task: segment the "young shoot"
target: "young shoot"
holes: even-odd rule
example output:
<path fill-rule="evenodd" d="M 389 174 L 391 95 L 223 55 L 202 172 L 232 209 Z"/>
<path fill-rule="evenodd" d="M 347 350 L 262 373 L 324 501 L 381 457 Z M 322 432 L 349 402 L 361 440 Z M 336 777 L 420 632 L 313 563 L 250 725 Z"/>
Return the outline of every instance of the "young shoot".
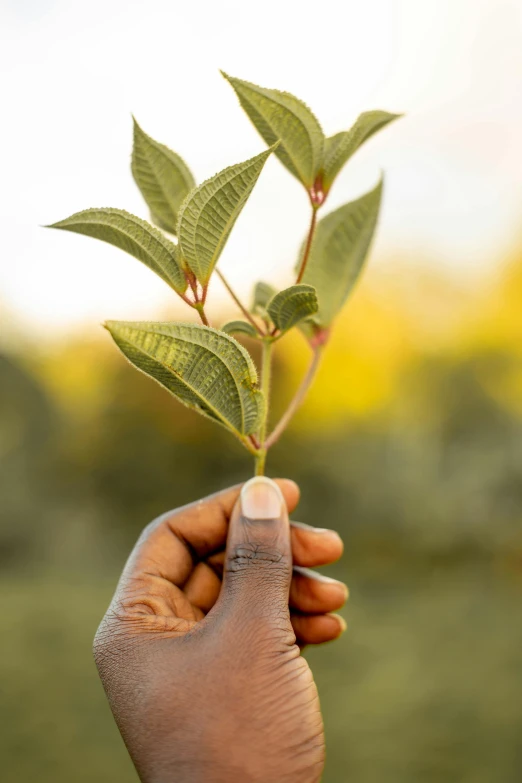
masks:
<path fill-rule="evenodd" d="M 382 180 L 369 192 L 320 218 L 335 179 L 347 161 L 365 141 L 400 115 L 377 110 L 362 113 L 351 128 L 326 138 L 316 117 L 302 101 L 287 92 L 264 88 L 223 74 L 237 95 L 241 105 L 268 147 L 249 160 L 230 166 L 199 185 L 181 157 L 146 134 L 135 121 L 131 172 L 149 209 L 150 222 L 116 208 L 97 208 L 84 210 L 50 227 L 88 235 L 119 247 L 149 267 L 198 315 L 199 323 L 109 321 L 104 325 L 130 363 L 168 389 L 179 401 L 227 428 L 255 458 L 255 474 L 264 474 L 267 454 L 286 428 L 313 381 L 334 322 L 359 277 L 375 231 L 381 202 Z M 256 283 L 251 307 L 242 303 L 217 266 L 228 236 L 272 153 L 305 188 L 310 204 L 309 226 L 295 265 L 295 283 L 281 292 L 264 282 Z M 290 405 L 272 431 L 268 431 L 273 345 L 296 327 L 310 346 L 311 361 Z M 216 328 L 210 324 L 206 309 L 209 284 L 213 273 L 219 277 L 243 317 Z M 249 352 L 233 335 L 245 336 L 261 344 L 261 366 L 258 371 Z"/>

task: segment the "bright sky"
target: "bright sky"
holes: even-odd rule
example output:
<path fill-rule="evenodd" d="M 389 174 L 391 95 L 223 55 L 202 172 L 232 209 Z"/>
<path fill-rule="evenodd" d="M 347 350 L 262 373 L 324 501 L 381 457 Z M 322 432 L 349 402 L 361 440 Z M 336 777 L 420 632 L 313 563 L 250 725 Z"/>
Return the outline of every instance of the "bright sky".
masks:
<path fill-rule="evenodd" d="M 267 0 L 259 4 L 236 0 L 186 2 L 114 0 L 3 0 L 0 10 L 0 60 L 2 75 L 2 184 L 0 190 L 1 259 L 0 264 L 0 324 L 9 312 L 31 334 L 69 330 L 109 318 L 148 319 L 171 301 L 171 291 L 146 268 L 117 249 L 91 239 L 38 227 L 90 206 L 115 206 L 146 217 L 148 213 L 130 176 L 131 111 L 149 134 L 180 152 L 200 180 L 264 148 L 217 69 L 265 86 L 289 90 L 308 102 L 329 134 L 348 127 L 360 111 L 373 108 L 407 112 L 407 116 L 374 138 L 346 168 L 332 193 L 329 209 L 356 196 L 375 182 L 381 167 L 386 175 L 384 208 L 372 259 L 421 254 L 465 274 L 496 259 L 520 239 L 519 225 L 522 206 L 522 4 L 517 0 L 333 0 Z M 290 283 L 290 271 L 308 219 L 306 198 L 296 182 L 276 160 L 269 162 L 222 256 L 221 267 L 243 292 L 258 278 Z"/>

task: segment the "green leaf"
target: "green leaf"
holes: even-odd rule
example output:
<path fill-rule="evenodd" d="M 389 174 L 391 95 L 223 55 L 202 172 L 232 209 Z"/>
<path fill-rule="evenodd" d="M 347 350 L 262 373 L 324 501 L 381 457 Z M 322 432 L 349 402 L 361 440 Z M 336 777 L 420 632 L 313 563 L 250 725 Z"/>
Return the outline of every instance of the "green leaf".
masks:
<path fill-rule="evenodd" d="M 248 336 L 254 338 L 255 338 L 259 335 L 253 325 L 248 322 L 240 320 L 236 320 L 227 323 L 221 327 L 221 331 L 222 331 L 228 334 L 240 333 Z"/>
<path fill-rule="evenodd" d="M 325 140 L 323 187 L 326 193 L 328 191 L 335 178 L 343 166 L 362 144 L 381 129 L 402 115 L 377 110 L 362 113 L 350 130 L 339 133 Z"/>
<path fill-rule="evenodd" d="M 274 324 L 281 332 L 285 332 L 300 322 L 314 315 L 318 310 L 318 302 L 315 288 L 310 285 L 298 284 L 292 286 L 277 293 L 269 302 L 267 306 L 267 310 Z"/>
<path fill-rule="evenodd" d="M 96 208 L 79 212 L 48 227 L 65 230 L 93 237 L 109 243 L 118 247 L 141 261 L 156 273 L 176 291 L 181 294 L 186 290 L 187 284 L 184 274 L 178 261 L 178 251 L 176 245 L 170 241 L 158 230 L 145 221 L 122 210 L 110 208 Z"/>
<path fill-rule="evenodd" d="M 274 287 L 267 283 L 260 281 L 255 285 L 251 310 L 254 313 L 264 318 L 268 318 L 267 307 L 269 301 L 277 292 Z"/>
<path fill-rule="evenodd" d="M 165 230 L 175 234 L 179 209 L 184 199 L 196 184 L 192 174 L 182 158 L 165 146 L 159 143 L 146 134 L 134 119 L 134 142 L 131 166 L 133 176 L 151 212 L 151 220 Z"/>
<path fill-rule="evenodd" d="M 319 304 L 319 310 L 313 321 L 322 327 L 328 327 L 341 309 L 352 289 L 360 273 L 367 255 L 376 226 L 381 201 L 382 179 L 375 188 L 358 199 L 343 206 L 328 215 L 318 223 L 304 275 L 302 281 L 315 287 Z"/>
<path fill-rule="evenodd" d="M 203 183 L 189 194 L 180 208 L 178 224 L 178 234 L 183 260 L 203 285 L 207 283 L 223 249 L 232 228 L 247 200 L 255 184 L 268 157 L 274 148 L 270 149 L 244 162 L 228 167 Z"/>
<path fill-rule="evenodd" d="M 323 163 L 324 134 L 318 121 L 309 108 L 300 100 L 289 93 L 260 87 L 254 84 L 231 77 L 223 73 L 224 78 L 230 83 L 239 99 L 241 105 L 259 133 L 268 145 L 272 145 L 275 141 L 280 140 L 280 145 L 275 153 L 291 173 L 304 184 L 307 189 L 311 188 Z"/>
<path fill-rule="evenodd" d="M 255 366 L 248 352 L 233 338 L 212 328 L 193 324 L 108 321 L 105 325 L 120 349 L 132 364 L 164 386 L 178 399 L 186 405 L 241 435 L 252 434 L 258 429 L 264 412 L 264 397 L 257 387 L 257 374 Z"/>

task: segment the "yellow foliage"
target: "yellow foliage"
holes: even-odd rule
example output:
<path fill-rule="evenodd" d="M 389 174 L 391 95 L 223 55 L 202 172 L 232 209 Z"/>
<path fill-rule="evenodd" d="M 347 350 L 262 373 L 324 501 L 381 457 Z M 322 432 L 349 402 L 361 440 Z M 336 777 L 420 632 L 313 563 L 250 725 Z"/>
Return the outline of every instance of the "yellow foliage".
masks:
<path fill-rule="evenodd" d="M 99 404 L 103 404 L 106 390 L 109 382 L 117 368 L 114 353 L 108 341 L 83 339 L 58 345 L 43 357 L 41 363 L 43 379 L 51 394 L 65 407 L 76 406 L 80 409 L 92 410 Z"/>
<path fill-rule="evenodd" d="M 498 362 L 486 362 L 477 377 L 485 392 L 512 412 L 522 413 L 522 259 L 514 259 L 511 263 L 498 267 L 491 276 L 463 289 L 449 276 L 420 264 L 414 268 L 393 261 L 372 270 L 336 322 L 315 382 L 294 422 L 296 427 L 311 430 L 335 428 L 351 420 L 367 419 L 385 414 L 395 402 L 415 405 L 415 401 L 406 401 L 403 379 L 422 360 L 433 356 L 457 365 L 476 357 L 497 357 Z M 73 405 L 93 413 L 98 405 L 104 405 L 112 374 L 122 369 L 122 360 L 102 338 L 59 345 L 41 361 L 41 372 L 51 393 L 65 406 Z M 310 351 L 303 337 L 295 330 L 278 344 L 279 369 L 289 396 L 305 371 L 310 358 Z M 157 390 L 150 415 L 165 417 L 168 409 L 174 415 L 164 424 L 184 431 L 187 437 L 196 436 L 195 418 L 179 408 L 161 390 Z"/>
<path fill-rule="evenodd" d="M 346 309 L 335 325 L 318 375 L 299 416 L 299 425 L 314 428 L 340 424 L 343 419 L 370 415 L 385 404 L 393 393 L 397 379 L 412 350 L 407 321 L 395 310 L 366 293 L 358 296 L 351 307 Z M 288 340 L 283 350 L 289 378 L 293 378 L 303 373 L 310 351 L 302 340 L 299 346 L 296 338 Z"/>
<path fill-rule="evenodd" d="M 453 363 L 488 354 L 510 357 L 510 361 L 492 368 L 477 378 L 486 392 L 512 411 L 522 412 L 522 262 L 516 261 L 495 271 L 495 277 L 477 282 L 466 291 L 449 277 L 428 268 L 414 269 L 395 264 L 393 278 L 385 271 L 372 275 L 356 294 L 336 323 L 317 378 L 296 420 L 296 426 L 306 429 L 335 427 L 351 419 L 369 418 L 386 410 L 391 402 L 404 393 L 401 382 L 407 369 L 424 358 L 435 356 Z M 305 342 L 293 336 L 281 347 L 290 380 L 304 373 L 309 352 Z"/>

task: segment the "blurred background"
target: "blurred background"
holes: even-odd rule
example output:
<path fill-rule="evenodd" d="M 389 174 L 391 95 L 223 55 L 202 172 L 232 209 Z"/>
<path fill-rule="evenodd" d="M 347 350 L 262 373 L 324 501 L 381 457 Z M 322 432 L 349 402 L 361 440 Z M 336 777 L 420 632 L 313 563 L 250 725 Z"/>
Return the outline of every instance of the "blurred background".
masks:
<path fill-rule="evenodd" d="M 126 364 L 98 324 L 106 318 L 186 318 L 167 286 L 137 262 L 109 245 L 39 228 L 85 207 L 116 206 L 147 217 L 130 172 L 131 110 L 148 133 L 181 153 L 200 180 L 263 149 L 218 68 L 241 78 L 293 92 L 313 107 L 328 135 L 348 127 L 360 111 L 376 108 L 407 114 L 369 142 L 343 172 L 330 197 L 328 210 L 367 190 L 385 170 L 383 214 L 365 275 L 339 322 L 315 386 L 287 435 L 270 455 L 269 474 L 293 477 L 303 488 L 298 520 L 339 529 L 346 543 L 345 556 L 328 573 L 349 582 L 348 631 L 340 642 L 307 653 L 318 683 L 326 724 L 328 760 L 324 783 L 518 783 L 522 778 L 522 237 L 519 226 L 522 207 L 522 5 L 515 0 L 392 0 L 240 3 L 92 0 L 88 5 L 57 0 L 3 0 L 0 11 L 3 122 L 0 203 L 0 611 L 2 616 L 0 734 L 3 780 L 51 783 L 137 780 L 109 711 L 92 662 L 91 641 L 129 550 L 142 527 L 159 513 L 251 476 L 252 464 L 229 435 L 177 405 L 166 392 Z M 278 162 L 270 160 L 219 264 L 246 299 L 257 278 L 286 285 L 308 220 L 305 194 Z M 296 335 L 278 344 L 273 420 L 281 413 L 307 363 L 307 347 Z M 211 291 L 211 314 L 218 324 L 236 314 L 217 281 Z"/>

